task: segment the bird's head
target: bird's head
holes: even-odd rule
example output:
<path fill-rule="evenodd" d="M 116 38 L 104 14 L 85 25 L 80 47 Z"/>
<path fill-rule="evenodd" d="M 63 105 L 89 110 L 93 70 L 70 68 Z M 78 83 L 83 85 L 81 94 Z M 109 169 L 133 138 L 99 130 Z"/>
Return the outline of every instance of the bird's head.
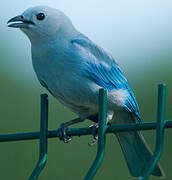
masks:
<path fill-rule="evenodd" d="M 65 35 L 66 28 L 69 31 L 74 29 L 72 24 L 68 17 L 63 13 L 60 11 L 56 9 L 45 6 L 39 6 L 31 8 L 30 8 L 25 11 L 22 14 L 12 18 L 8 21 L 8 27 L 19 28 L 28 36 L 31 41 L 36 41 L 49 38 L 54 38 L 54 36 L 61 35 L 63 35 L 58 33 L 62 33 Z"/>

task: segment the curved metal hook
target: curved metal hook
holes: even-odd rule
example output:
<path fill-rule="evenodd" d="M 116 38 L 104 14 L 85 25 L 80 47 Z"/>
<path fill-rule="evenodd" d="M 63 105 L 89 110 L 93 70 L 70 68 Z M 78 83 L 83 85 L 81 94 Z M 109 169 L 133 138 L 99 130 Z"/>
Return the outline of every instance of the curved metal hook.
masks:
<path fill-rule="evenodd" d="M 148 163 L 147 168 L 145 169 L 143 177 L 140 177 L 139 180 L 147 180 L 152 173 L 161 156 L 163 148 L 164 142 L 164 131 L 165 123 L 164 118 L 165 120 L 165 115 L 166 93 L 166 85 L 164 84 L 159 84 L 158 87 L 158 103 L 157 116 L 157 120 L 156 137 L 156 143 L 155 152 L 154 154 Z"/>
<path fill-rule="evenodd" d="M 29 176 L 29 180 L 37 180 L 47 161 L 47 149 L 48 129 L 48 95 L 46 94 L 41 94 L 41 105 L 40 120 L 41 118 L 40 127 L 40 147 L 39 156 L 39 160 L 37 164 L 30 177 Z"/>
<path fill-rule="evenodd" d="M 100 89 L 99 92 L 99 112 L 98 129 L 98 141 L 97 154 L 95 159 L 87 174 L 84 179 L 85 180 L 92 180 L 97 171 L 101 165 L 102 161 L 103 161 L 105 152 L 106 138 L 106 133 L 107 127 L 106 123 L 107 107 L 106 108 L 107 100 L 107 93 L 105 89 Z"/>

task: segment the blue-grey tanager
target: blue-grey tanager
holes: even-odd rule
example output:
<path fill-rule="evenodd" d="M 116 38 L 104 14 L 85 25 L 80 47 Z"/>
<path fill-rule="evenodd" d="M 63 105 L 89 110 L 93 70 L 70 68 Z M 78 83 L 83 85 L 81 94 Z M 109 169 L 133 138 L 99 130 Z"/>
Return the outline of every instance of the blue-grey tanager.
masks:
<path fill-rule="evenodd" d="M 35 72 L 41 85 L 48 89 L 51 94 L 63 104 L 68 107 L 74 112 L 78 114 L 79 118 L 63 124 L 65 127 L 80 121 L 87 119 L 97 122 L 98 106 L 98 93 L 100 88 L 105 88 L 108 92 L 107 96 L 108 100 L 108 104 L 107 123 L 111 124 L 124 123 L 133 123 L 141 120 L 136 100 L 132 91 L 127 81 L 113 57 L 106 52 L 81 33 L 77 31 L 67 16 L 60 11 L 56 9 L 44 6 L 29 8 L 23 14 L 13 18 L 8 21 L 10 27 L 19 28 L 27 35 L 31 42 L 32 61 Z M 135 131 L 133 132 L 125 132 L 115 133 L 118 139 L 125 157 L 129 169 L 133 177 L 142 176 L 143 171 L 152 155 L 145 142 L 140 132 Z M 160 177 L 164 176 L 163 171 L 158 163 L 152 174 Z"/>

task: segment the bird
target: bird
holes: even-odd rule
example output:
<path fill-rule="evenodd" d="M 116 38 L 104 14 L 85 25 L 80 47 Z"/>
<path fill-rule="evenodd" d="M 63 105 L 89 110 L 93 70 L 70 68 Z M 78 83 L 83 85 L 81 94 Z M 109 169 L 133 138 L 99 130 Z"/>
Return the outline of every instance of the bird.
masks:
<path fill-rule="evenodd" d="M 49 91 L 51 95 L 55 97 L 58 101 L 70 109 L 78 115 L 78 118 L 61 124 L 61 140 L 67 142 L 72 139 L 65 134 L 65 129 L 69 126 L 76 123 L 81 122 L 87 119 L 95 123 L 98 123 L 98 97 L 99 89 L 104 88 L 107 92 L 107 124 L 120 124 L 141 122 L 142 120 L 139 114 L 139 109 L 133 92 L 126 78 L 114 58 L 102 48 L 96 44 L 86 36 L 77 30 L 70 19 L 64 13 L 57 9 L 46 6 L 36 6 L 26 10 L 20 15 L 13 17 L 7 22 L 9 27 L 18 28 L 23 32 L 24 32 L 31 42 L 31 51 L 33 68 L 41 85 Z M 120 145 L 130 173 L 134 177 L 141 177 L 148 162 L 153 155 L 145 141 L 143 136 L 140 131 L 131 131 L 129 132 L 121 132 L 115 133 Z M 165 176 L 164 172 L 159 163 L 158 163 L 152 173 L 152 175 L 163 178 Z"/>

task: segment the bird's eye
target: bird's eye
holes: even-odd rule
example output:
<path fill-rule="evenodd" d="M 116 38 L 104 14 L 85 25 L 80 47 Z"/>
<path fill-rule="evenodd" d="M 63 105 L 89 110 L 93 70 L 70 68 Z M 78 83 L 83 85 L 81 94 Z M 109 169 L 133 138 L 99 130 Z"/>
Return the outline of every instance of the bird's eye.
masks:
<path fill-rule="evenodd" d="M 44 20 L 45 18 L 45 14 L 44 13 L 40 13 L 36 15 L 37 20 Z"/>

